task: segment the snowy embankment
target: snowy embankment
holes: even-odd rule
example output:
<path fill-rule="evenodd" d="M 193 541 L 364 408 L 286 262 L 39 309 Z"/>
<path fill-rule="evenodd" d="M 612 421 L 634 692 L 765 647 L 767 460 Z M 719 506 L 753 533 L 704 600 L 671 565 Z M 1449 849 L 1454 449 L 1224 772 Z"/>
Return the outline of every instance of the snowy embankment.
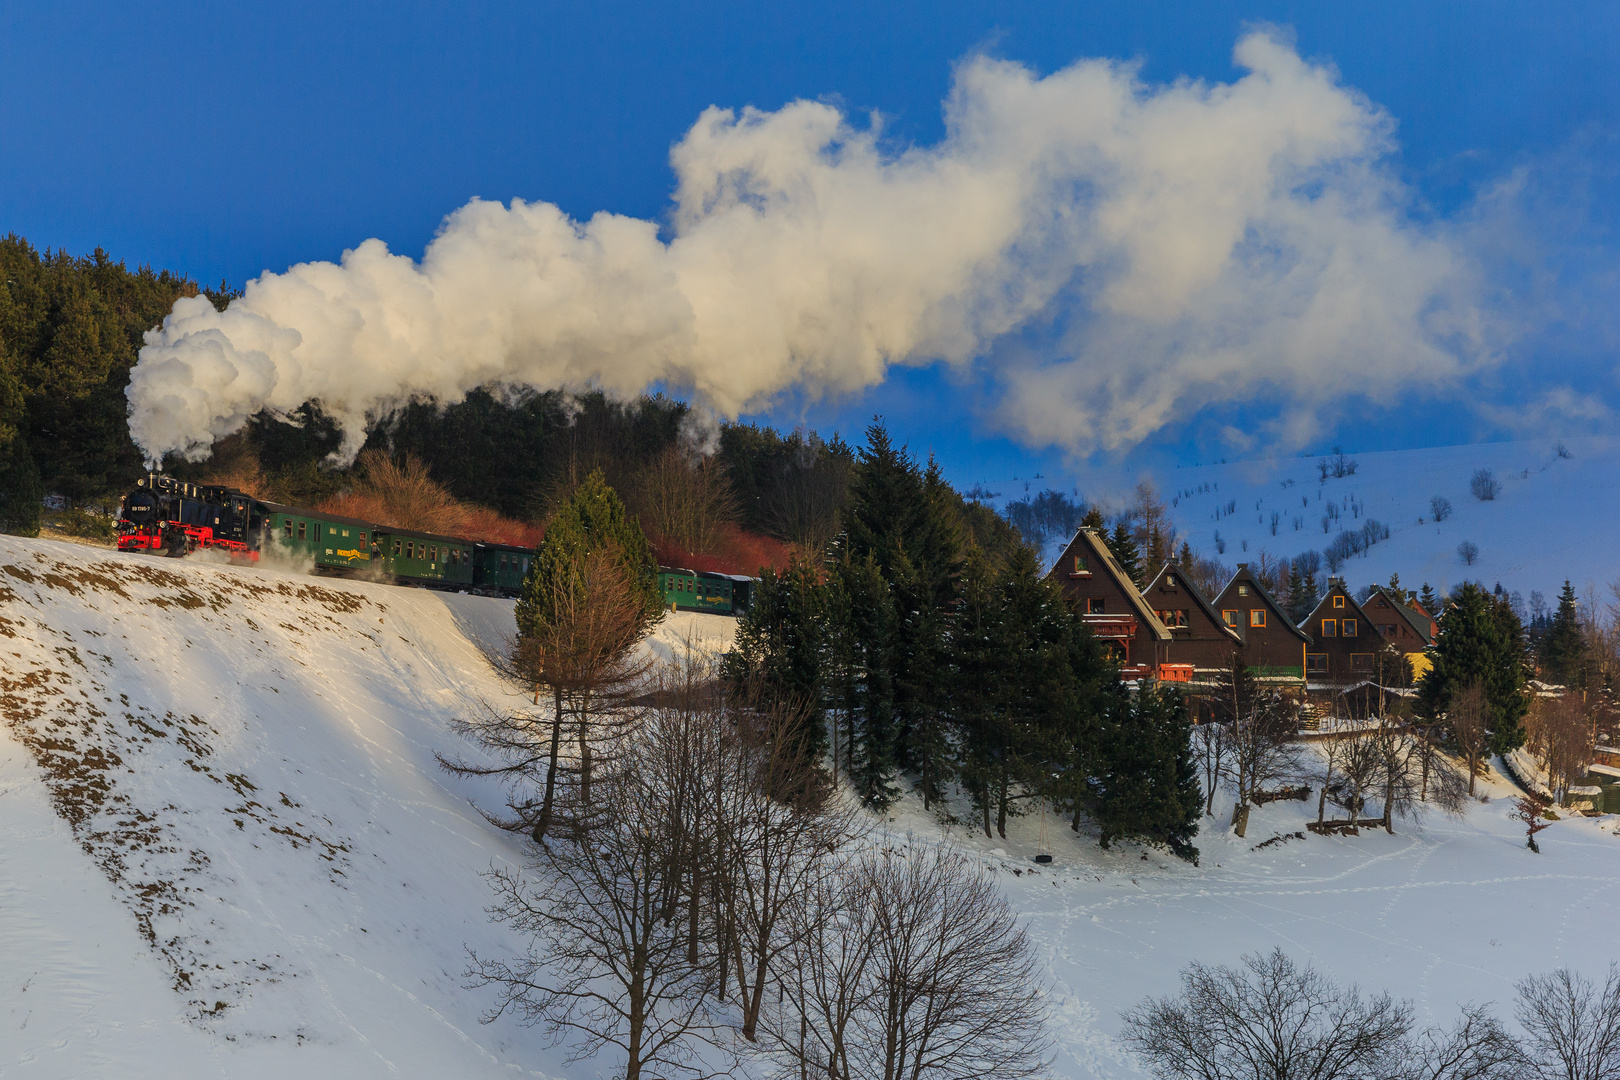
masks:
<path fill-rule="evenodd" d="M 444 774 L 434 754 L 470 754 L 449 723 L 485 703 L 515 703 L 482 655 L 510 633 L 510 602 L 117 554 L 66 544 L 0 538 L 0 1054 L 5 1077 L 600 1076 L 521 1026 L 477 1022 L 487 998 L 462 988 L 466 944 L 494 954 L 517 945 L 485 917 L 484 869 L 521 860 L 521 844 L 486 822 L 469 803 L 499 808 L 498 790 Z M 1047 825 L 1050 867 L 1030 862 L 1041 845 L 1039 817 L 1016 819 L 1006 843 L 958 825 L 949 835 L 985 861 L 1027 917 L 1051 981 L 1060 1078 L 1138 1076 L 1113 1042 L 1120 1009 L 1149 993 L 1167 993 L 1189 958 L 1218 962 L 1277 945 L 1345 980 L 1411 997 L 1431 1019 L 1449 1019 L 1458 1000 L 1508 1002 L 1514 978 L 1567 963 L 1595 972 L 1619 951 L 1620 849 L 1613 819 L 1563 820 L 1541 835 L 1542 856 L 1524 850 L 1522 828 L 1508 820 L 1507 785 L 1489 781 L 1467 817 L 1353 837 L 1298 836 L 1314 804 L 1278 803 L 1256 811 L 1245 841 L 1219 830 L 1200 838 L 1200 868 L 1135 848 L 1104 852 L 1054 818 Z M 724 648 L 731 620 L 682 614 L 669 618 L 648 647 L 667 657 L 691 634 L 706 648 Z M 909 799 L 885 828 L 928 844 L 942 833 Z"/>
<path fill-rule="evenodd" d="M 484 915 L 489 896 L 480 872 L 521 859 L 521 845 L 480 817 L 468 800 L 499 809 L 499 791 L 445 775 L 434 755 L 471 752 L 449 728 L 452 718 L 514 701 L 480 652 L 510 634 L 511 602 L 121 554 L 75 545 L 0 537 L 0 987 L 0 1074 L 21 1077 L 190 1077 L 571 1075 L 535 1031 L 477 1022 L 486 1001 L 462 988 L 466 945 L 502 952 L 514 946 Z M 724 645 L 731 620 L 687 615 L 670 617 L 653 646 L 667 651 L 685 633 Z"/>
<path fill-rule="evenodd" d="M 1593 437 L 1565 441 L 1566 458 L 1558 455 L 1556 439 L 1348 454 L 1357 466 L 1354 475 L 1321 480 L 1317 457 L 1235 462 L 1163 471 L 1154 477 L 1179 529 L 1195 548 L 1230 565 L 1258 561 L 1262 550 L 1274 558 L 1291 558 L 1307 549 L 1324 550 L 1341 530 L 1359 530 L 1370 517 L 1388 527 L 1390 536 L 1347 560 L 1340 572 L 1353 588 L 1387 581 L 1393 571 L 1411 589 L 1427 581 L 1441 594 L 1466 579 L 1522 592 L 1542 591 L 1551 604 L 1566 577 L 1582 592 L 1589 581 L 1603 590 L 1620 576 L 1620 564 L 1609 541 L 1620 513 L 1620 440 Z M 1481 501 L 1471 492 L 1471 479 L 1478 469 L 1489 469 L 1501 488 L 1493 500 Z M 1437 524 L 1430 503 L 1436 495 L 1450 502 L 1451 515 Z M 1465 563 L 1457 550 L 1466 541 L 1479 549 L 1474 564 Z"/>

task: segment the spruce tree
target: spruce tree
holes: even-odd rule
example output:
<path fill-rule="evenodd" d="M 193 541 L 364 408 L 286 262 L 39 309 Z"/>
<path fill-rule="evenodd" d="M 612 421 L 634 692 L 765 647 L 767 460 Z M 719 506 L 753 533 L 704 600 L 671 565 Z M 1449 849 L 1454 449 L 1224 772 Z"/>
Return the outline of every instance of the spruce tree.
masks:
<path fill-rule="evenodd" d="M 1194 558 L 1189 542 L 1183 541 L 1176 560 L 1178 568 L 1185 577 L 1192 574 L 1194 567 Z"/>
<path fill-rule="evenodd" d="M 658 563 L 644 534 L 600 470 L 595 470 L 580 485 L 553 517 L 530 563 L 515 610 L 519 639 L 533 634 L 536 620 L 556 606 L 545 602 L 544 592 L 572 579 L 566 568 L 577 567 L 584 555 L 611 548 L 639 598 L 648 629 L 662 617 L 663 600 L 657 586 Z"/>
<path fill-rule="evenodd" d="M 763 569 L 750 609 L 738 625 L 733 650 L 722 660 L 722 674 L 735 690 L 756 697 L 766 704 L 787 706 L 803 714 L 807 726 L 803 734 L 807 747 L 817 759 L 827 746 L 823 706 L 823 606 L 826 598 L 815 566 L 806 559 L 796 557 L 782 574 Z"/>
<path fill-rule="evenodd" d="M 955 613 L 949 645 L 951 683 L 950 704 L 957 750 L 956 771 L 979 816 L 986 838 L 992 838 L 991 813 L 998 765 L 1005 744 L 1003 682 L 1015 660 L 1005 639 L 1000 590 L 983 555 L 977 550 L 970 552 L 961 579 L 961 597 Z"/>
<path fill-rule="evenodd" d="M 0 532 L 27 537 L 37 537 L 40 531 L 44 494 L 39 471 L 24 438 L 13 438 L 8 459 L 0 463 Z"/>
<path fill-rule="evenodd" d="M 1422 587 L 1418 598 L 1423 610 L 1429 614 L 1431 618 L 1438 617 L 1440 611 L 1437 597 L 1430 585 L 1426 581 Z"/>
<path fill-rule="evenodd" d="M 1542 636 L 1537 658 L 1543 677 L 1551 682 L 1567 686 L 1576 686 L 1580 681 L 1584 644 L 1580 627 L 1575 595 L 1570 583 L 1566 578 L 1551 624 Z"/>
<path fill-rule="evenodd" d="M 1139 587 L 1142 583 L 1142 573 L 1138 549 L 1124 520 L 1120 519 L 1106 541 L 1107 547 L 1126 576 Z"/>
<path fill-rule="evenodd" d="M 1167 845 L 1175 855 L 1196 865 L 1199 851 L 1191 844 L 1198 831 L 1203 802 L 1191 746 L 1191 721 L 1186 705 L 1176 689 L 1156 683 L 1145 683 L 1133 692 L 1121 685 L 1106 697 L 1093 815 L 1101 833 L 1102 848 L 1121 838 Z"/>
<path fill-rule="evenodd" d="M 849 559 L 841 565 L 847 596 L 847 623 L 841 631 L 851 665 L 849 773 L 854 789 L 866 805 L 883 811 L 900 796 L 895 780 L 898 771 L 894 676 L 891 666 L 897 620 L 892 598 L 874 557 L 869 554 L 860 559 Z"/>
<path fill-rule="evenodd" d="M 1100 536 L 1106 538 L 1107 525 L 1101 508 L 1094 504 L 1088 508 L 1080 523 L 1082 527 L 1094 531 Z"/>
<path fill-rule="evenodd" d="M 1451 596 L 1431 655 L 1433 663 L 1419 683 L 1418 713 L 1433 720 L 1443 716 L 1455 694 L 1476 680 L 1483 686 L 1491 716 L 1492 753 L 1505 753 L 1523 744 L 1522 718 L 1527 713 L 1525 648 L 1522 629 L 1510 606 L 1473 582 L 1466 582 Z"/>
<path fill-rule="evenodd" d="M 1296 563 L 1290 569 L 1287 592 L 1287 613 L 1290 620 L 1296 625 L 1301 625 L 1315 607 L 1313 602 L 1308 609 L 1305 605 L 1308 598 L 1304 574 Z"/>

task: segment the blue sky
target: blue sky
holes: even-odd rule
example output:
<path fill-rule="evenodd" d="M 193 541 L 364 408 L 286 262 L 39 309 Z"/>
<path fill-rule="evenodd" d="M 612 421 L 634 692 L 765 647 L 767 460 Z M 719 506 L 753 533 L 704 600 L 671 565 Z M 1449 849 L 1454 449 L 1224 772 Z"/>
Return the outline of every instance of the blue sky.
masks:
<path fill-rule="evenodd" d="M 1340 402 L 1280 443 L 1266 433 L 1294 390 L 1262 381 L 1252 394 L 1191 411 L 1120 448 L 1056 447 L 1032 425 L 996 419 L 1005 388 L 992 366 L 896 368 L 875 388 L 821 402 L 793 389 L 778 395 L 767 419 L 855 433 L 876 412 L 917 449 L 936 451 L 959 483 L 1041 473 L 1087 484 L 1093 472 L 1332 445 L 1369 450 L 1610 427 L 1616 387 L 1614 196 L 1620 192 L 1620 9 L 1609 3 L 1531 4 L 822 4 L 284 5 L 242 13 L 223 5 L 138 10 L 127 5 L 6 5 L 0 12 L 0 228 L 79 253 L 100 245 L 120 258 L 234 283 L 302 261 L 333 259 L 369 236 L 418 258 L 445 216 L 472 199 L 550 201 L 579 221 L 601 210 L 668 223 L 675 178 L 669 156 L 708 105 L 774 111 L 799 98 L 833 103 L 856 123 L 881 112 L 885 151 L 937 144 L 946 131 L 941 109 L 959 62 L 978 54 L 1014 61 L 1042 77 L 1087 57 L 1135 61 L 1148 90 L 1183 79 L 1227 84 L 1241 77 L 1232 49 L 1247 28 L 1271 23 L 1307 62 L 1334 70 L 1339 86 L 1393 121 L 1392 142 L 1377 165 L 1404 193 L 1397 215 L 1413 229 L 1457 232 L 1490 283 L 1475 292 L 1489 310 L 1511 307 L 1510 326 L 1479 346 L 1493 357 L 1465 379 Z M 1062 347 L 1050 320 L 982 351 Z M 1548 385 L 1569 391 L 1529 406 Z"/>

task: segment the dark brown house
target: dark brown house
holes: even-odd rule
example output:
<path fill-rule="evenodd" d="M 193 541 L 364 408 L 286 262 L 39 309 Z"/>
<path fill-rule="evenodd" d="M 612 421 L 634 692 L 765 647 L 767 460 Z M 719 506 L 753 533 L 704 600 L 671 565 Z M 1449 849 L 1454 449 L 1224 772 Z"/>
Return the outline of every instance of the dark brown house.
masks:
<path fill-rule="evenodd" d="M 1246 665 L 1258 678 L 1297 684 L 1304 682 L 1306 646 L 1311 639 L 1290 621 L 1282 609 L 1251 573 L 1247 563 L 1240 565 L 1213 605 L 1226 625 L 1235 629 L 1241 627 Z"/>
<path fill-rule="evenodd" d="M 1093 633 L 1114 650 L 1128 680 L 1148 674 L 1158 677 L 1159 666 L 1167 662 L 1171 635 L 1109 551 L 1101 537 L 1091 529 L 1080 528 L 1048 575 L 1073 599 Z"/>
<path fill-rule="evenodd" d="M 1373 622 L 1350 594 L 1341 579 L 1329 579 L 1327 592 L 1302 626 L 1312 641 L 1306 653 L 1306 673 L 1308 685 L 1314 688 L 1341 688 L 1364 681 L 1390 682 L 1389 654 L 1380 662 L 1383 639 Z"/>
<path fill-rule="evenodd" d="M 1243 626 L 1229 626 L 1191 580 L 1185 578 L 1177 566 L 1171 563 L 1165 565 L 1143 591 L 1143 596 L 1170 633 L 1169 663 L 1173 665 L 1190 665 L 1193 669 L 1189 682 L 1211 683 L 1222 669 L 1229 670 L 1234 653 L 1240 653 L 1244 648 Z"/>
<path fill-rule="evenodd" d="M 1432 664 L 1426 651 L 1432 644 L 1438 629 L 1434 619 L 1418 604 L 1406 604 L 1382 587 L 1374 587 L 1373 593 L 1362 606 L 1378 633 L 1391 645 L 1411 662 L 1414 678 L 1420 677 Z"/>

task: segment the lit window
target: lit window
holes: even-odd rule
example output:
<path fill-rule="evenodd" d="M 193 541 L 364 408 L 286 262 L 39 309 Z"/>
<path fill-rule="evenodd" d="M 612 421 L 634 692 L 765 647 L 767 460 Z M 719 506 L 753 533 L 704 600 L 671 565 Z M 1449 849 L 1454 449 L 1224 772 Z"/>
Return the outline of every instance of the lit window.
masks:
<path fill-rule="evenodd" d="M 1240 619 L 1240 612 L 1236 610 L 1223 610 L 1222 615 L 1223 619 L 1228 626 L 1235 627 L 1239 625 Z"/>
<path fill-rule="evenodd" d="M 1332 607 L 1336 609 L 1341 609 L 1345 607 L 1345 597 L 1341 595 L 1334 595 L 1333 600 Z"/>
<path fill-rule="evenodd" d="M 1338 627 L 1337 620 L 1331 619 L 1323 619 L 1322 624 L 1321 635 L 1324 637 L 1336 637 L 1338 632 Z"/>
<path fill-rule="evenodd" d="M 1250 595 L 1250 590 L 1248 584 L 1240 584 L 1238 587 L 1238 596 L 1246 596 Z"/>
<path fill-rule="evenodd" d="M 1266 626 L 1266 613 L 1265 609 L 1251 609 L 1249 623 L 1250 627 L 1262 627 Z"/>
<path fill-rule="evenodd" d="M 1357 636 L 1358 627 L 1356 619 L 1344 619 L 1342 625 L 1342 636 L 1347 637 L 1353 637 Z"/>
<path fill-rule="evenodd" d="M 1174 575 L 1168 575 L 1166 579 L 1166 588 L 1173 589 L 1177 588 L 1177 581 Z"/>

